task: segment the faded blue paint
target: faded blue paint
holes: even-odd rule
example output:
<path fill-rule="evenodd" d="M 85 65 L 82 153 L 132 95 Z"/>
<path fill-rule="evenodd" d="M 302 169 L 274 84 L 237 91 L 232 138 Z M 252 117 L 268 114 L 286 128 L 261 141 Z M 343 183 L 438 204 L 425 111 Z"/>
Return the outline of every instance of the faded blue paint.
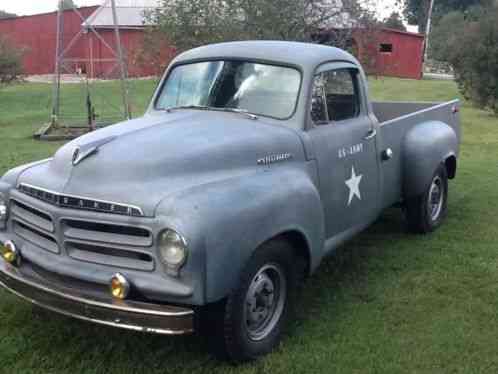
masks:
<path fill-rule="evenodd" d="M 153 101 L 145 116 L 88 134 L 63 146 L 51 160 L 19 167 L 8 172 L 0 181 L 0 192 L 22 199 L 37 208 L 50 213 L 56 221 L 69 217 L 104 223 L 109 222 L 150 228 L 155 240 L 163 228 L 174 228 L 188 239 L 189 258 L 178 279 L 167 275 L 156 254 L 156 243 L 150 250 L 158 265 L 149 273 L 77 261 L 67 256 L 45 252 L 14 234 L 11 222 L 0 234 L 1 242 L 13 238 L 30 261 L 48 270 L 98 284 L 106 284 L 112 274 L 119 270 L 126 274 L 137 289 L 152 299 L 200 306 L 223 298 L 236 286 L 241 270 L 255 249 L 269 239 L 289 231 L 300 233 L 307 243 L 311 261 L 310 270 L 314 271 L 326 255 L 374 221 L 385 208 L 406 197 L 420 192 L 437 165 L 451 155 L 458 156 L 459 135 L 459 117 L 451 111 L 458 101 L 438 105 L 408 104 L 371 105 L 363 71 L 356 60 L 346 52 L 334 48 L 300 43 L 274 42 L 239 42 L 203 47 L 180 55 L 171 65 L 209 59 L 238 58 L 293 65 L 303 72 L 303 81 L 296 113 L 289 120 L 283 121 L 262 117 L 252 120 L 241 114 L 191 110 L 155 111 Z M 343 123 L 317 127 L 309 121 L 309 97 L 315 70 L 327 63 L 333 65 L 338 62 L 359 70 L 362 83 L 362 110 L 359 118 Z M 17 183 L 25 183 L 56 192 L 134 205 L 142 208 L 146 217 L 120 217 L 107 214 L 58 208 L 15 191 Z M 345 182 L 351 177 L 352 167 L 362 178 L 360 183 L 361 199 L 356 195 L 348 205 L 349 190 Z M 74 149 L 99 143 L 98 149 L 77 165 L 72 164 Z M 291 154 L 292 159 L 268 165 L 258 165 L 257 159 L 279 154 Z M 393 149 L 394 157 L 385 163 L 381 159 L 381 153 L 388 148 Z M 339 157 L 341 149 L 355 146 L 349 157 Z M 64 238 L 58 227 L 57 240 L 63 244 Z M 381 124 L 375 116 L 375 109 L 384 120 Z M 377 136 L 364 138 L 376 130 Z"/>

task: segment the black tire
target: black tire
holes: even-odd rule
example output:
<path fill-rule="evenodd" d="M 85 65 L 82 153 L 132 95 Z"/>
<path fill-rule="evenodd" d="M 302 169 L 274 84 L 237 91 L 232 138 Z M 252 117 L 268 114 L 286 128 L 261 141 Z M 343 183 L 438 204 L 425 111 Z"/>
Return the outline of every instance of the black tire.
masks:
<path fill-rule="evenodd" d="M 406 217 L 409 230 L 415 233 L 426 234 L 434 231 L 442 224 L 447 214 L 448 188 L 448 179 L 446 165 L 442 164 L 436 169 L 429 185 L 422 194 L 413 198 L 407 200 L 405 205 Z"/>
<path fill-rule="evenodd" d="M 279 343 L 291 312 L 298 278 L 298 272 L 294 261 L 293 248 L 284 240 L 274 240 L 266 243 L 257 249 L 244 268 L 238 285 L 223 303 L 219 303 L 210 313 L 211 317 L 208 319 L 213 323 L 216 318 L 217 323 L 211 327 L 211 337 L 216 343 L 215 351 L 218 355 L 235 363 L 253 360 L 272 351 Z M 261 299 L 251 297 L 260 285 L 267 286 L 272 282 L 273 288 L 273 297 L 264 286 L 260 293 Z M 275 306 L 270 307 L 269 299 L 273 300 Z M 248 298 L 258 301 L 254 303 L 248 302 Z M 267 314 L 259 311 L 267 308 Z M 273 277 L 267 285 L 264 282 Z M 254 311 L 248 317 L 249 309 Z M 262 306 L 256 303 L 261 301 Z M 261 324 L 259 330 L 257 324 Z"/>

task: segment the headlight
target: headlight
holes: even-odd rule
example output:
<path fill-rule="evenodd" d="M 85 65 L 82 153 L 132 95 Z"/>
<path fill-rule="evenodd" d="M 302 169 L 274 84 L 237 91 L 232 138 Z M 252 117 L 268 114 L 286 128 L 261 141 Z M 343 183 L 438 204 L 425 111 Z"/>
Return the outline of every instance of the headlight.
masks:
<path fill-rule="evenodd" d="M 179 234 L 173 230 L 167 229 L 160 234 L 158 243 L 159 249 L 159 253 L 161 260 L 169 269 L 174 271 L 178 271 L 185 262 L 187 258 L 187 243 L 184 237 Z"/>
<path fill-rule="evenodd" d="M 3 194 L 0 193 L 0 228 L 2 228 L 5 223 L 5 222 L 7 219 L 8 211 L 7 202 Z"/>

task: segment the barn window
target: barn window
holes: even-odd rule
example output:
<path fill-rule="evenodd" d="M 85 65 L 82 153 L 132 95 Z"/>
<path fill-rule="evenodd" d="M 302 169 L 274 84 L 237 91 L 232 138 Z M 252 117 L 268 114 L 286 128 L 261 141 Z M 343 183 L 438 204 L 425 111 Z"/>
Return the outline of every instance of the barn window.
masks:
<path fill-rule="evenodd" d="M 393 51 L 393 44 L 389 43 L 381 43 L 379 49 L 381 53 L 392 53 Z"/>

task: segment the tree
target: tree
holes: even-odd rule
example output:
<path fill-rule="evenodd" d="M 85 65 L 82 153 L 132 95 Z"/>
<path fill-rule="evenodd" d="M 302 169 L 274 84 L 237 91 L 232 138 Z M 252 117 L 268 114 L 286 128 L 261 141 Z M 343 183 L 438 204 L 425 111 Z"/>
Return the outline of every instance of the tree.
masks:
<path fill-rule="evenodd" d="M 448 42 L 450 46 L 448 54 L 448 59 L 454 68 L 457 82 L 461 91 L 466 98 L 482 108 L 491 110 L 498 116 L 498 24 L 496 21 L 498 18 L 498 6 L 486 8 L 477 20 L 467 20 L 459 33 L 460 37 L 451 39 Z"/>
<path fill-rule="evenodd" d="M 61 0 L 62 5 L 62 9 L 65 10 L 69 10 L 74 8 L 78 6 L 72 1 L 74 0 Z"/>
<path fill-rule="evenodd" d="M 8 84 L 17 79 L 22 73 L 22 55 L 23 51 L 16 48 L 12 45 L 6 37 L 0 35 L 0 85 Z"/>
<path fill-rule="evenodd" d="M 403 31 L 407 31 L 407 30 L 403 22 L 402 17 L 398 12 L 394 11 L 383 23 L 385 27 L 386 27 Z"/>
<path fill-rule="evenodd" d="M 459 11 L 463 12 L 468 10 L 469 8 L 477 6 L 488 6 L 492 4 L 494 0 L 436 0 L 434 4 L 433 15 L 434 24 L 437 24 L 440 19 L 446 14 L 453 11 Z M 405 0 L 403 13 L 405 17 L 410 25 L 419 25 L 419 32 L 424 33 L 426 28 L 428 11 L 430 4 L 430 0 Z"/>
<path fill-rule="evenodd" d="M 350 26 L 362 11 L 356 0 L 205 0 L 162 0 L 160 7 L 150 15 L 151 21 L 169 40 L 179 51 L 210 43 L 237 40 L 262 39 L 304 41 L 312 41 L 322 30 Z"/>
<path fill-rule="evenodd" d="M 465 27 L 465 14 L 458 11 L 453 11 L 444 16 L 432 30 L 430 36 L 429 58 L 434 60 L 448 62 L 457 43 L 457 41 L 461 36 L 460 32 L 456 33 L 455 30 L 463 30 Z"/>
<path fill-rule="evenodd" d="M 3 19 L 17 17 L 17 15 L 13 13 L 5 12 L 7 11 L 0 10 L 0 19 Z"/>

